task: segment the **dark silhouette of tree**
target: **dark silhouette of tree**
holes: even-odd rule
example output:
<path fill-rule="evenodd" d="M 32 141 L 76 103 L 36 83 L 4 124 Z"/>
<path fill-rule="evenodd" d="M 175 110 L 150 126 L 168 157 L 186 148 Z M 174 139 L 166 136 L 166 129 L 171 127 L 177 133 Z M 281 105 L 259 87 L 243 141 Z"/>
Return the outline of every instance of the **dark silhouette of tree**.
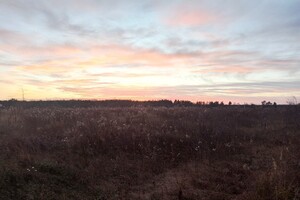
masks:
<path fill-rule="evenodd" d="M 196 104 L 198 106 L 204 106 L 205 104 L 205 102 L 203 101 L 197 101 Z"/>
<path fill-rule="evenodd" d="M 150 101 L 142 102 L 142 105 L 149 106 L 154 106 L 158 107 L 162 106 L 165 107 L 169 107 L 173 106 L 173 102 L 170 100 L 163 99 L 163 100 L 154 101 Z"/>
<path fill-rule="evenodd" d="M 194 105 L 191 101 L 181 100 L 175 100 L 174 103 L 175 106 L 180 106 L 185 107 L 190 106 L 194 106 Z"/>
<path fill-rule="evenodd" d="M 220 105 L 218 101 L 213 102 L 212 100 L 210 103 L 209 101 L 209 106 L 212 107 L 216 107 Z"/>
<path fill-rule="evenodd" d="M 294 96 L 291 97 L 287 99 L 287 104 L 290 105 L 297 105 L 297 98 Z"/>
<path fill-rule="evenodd" d="M 271 106 L 272 104 L 269 100 L 266 104 L 266 106 Z"/>

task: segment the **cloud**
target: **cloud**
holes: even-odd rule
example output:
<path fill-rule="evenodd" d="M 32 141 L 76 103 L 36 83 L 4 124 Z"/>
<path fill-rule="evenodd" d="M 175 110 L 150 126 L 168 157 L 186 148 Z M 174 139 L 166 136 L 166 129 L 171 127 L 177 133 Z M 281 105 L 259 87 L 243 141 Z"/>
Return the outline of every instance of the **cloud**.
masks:
<path fill-rule="evenodd" d="M 4 29 L 0 27 L 0 39 L 1 37 L 0 43 L 4 44 L 13 45 L 20 43 L 25 43 L 29 42 L 29 39 L 30 37 L 21 33 L 15 31 L 7 30 L 9 29 Z"/>
<path fill-rule="evenodd" d="M 112 87 L 108 88 L 104 86 L 92 87 L 73 87 L 71 86 L 58 88 L 61 90 L 74 93 L 84 98 L 88 95 L 93 94 L 92 97 L 98 99 L 102 99 L 104 95 L 107 98 L 111 98 L 124 99 L 133 98 L 141 100 L 169 98 L 170 99 L 189 99 L 195 101 L 203 100 L 207 101 L 213 98 L 220 100 L 229 100 L 233 101 L 240 98 L 251 100 L 256 103 L 260 103 L 261 99 L 268 97 L 273 99 L 278 96 L 282 96 L 281 99 L 276 99 L 282 102 L 285 102 L 287 96 L 293 94 L 298 95 L 300 94 L 295 85 L 299 84 L 299 81 L 293 82 L 269 82 L 259 82 L 237 83 L 227 84 L 205 85 L 186 85 L 150 87 L 138 87 L 133 89 L 129 87 Z"/>
<path fill-rule="evenodd" d="M 206 25 L 213 22 L 215 19 L 216 21 L 216 16 L 212 15 L 213 14 L 206 13 L 203 11 L 194 10 L 190 11 L 178 10 L 173 13 L 169 14 L 171 15 L 167 17 L 166 22 L 167 25 L 176 26 L 195 26 Z"/>
<path fill-rule="evenodd" d="M 85 51 L 85 47 L 79 48 L 71 46 L 57 46 L 41 48 L 36 48 L 28 49 L 27 53 L 31 58 L 37 55 L 41 56 L 41 60 L 33 61 L 26 65 L 21 65 L 17 67 L 20 70 L 36 73 L 50 73 L 67 72 L 73 70 L 78 70 L 98 67 L 130 66 L 171 67 L 175 65 L 181 65 L 189 60 L 194 59 L 195 54 L 183 53 L 168 54 L 155 50 L 137 49 L 124 46 L 110 45 L 97 45 L 95 46 L 91 46 Z M 22 51 L 17 53 L 21 53 L 24 51 Z M 42 56 L 44 56 L 44 60 Z"/>
<path fill-rule="evenodd" d="M 112 98 L 116 96 L 124 98 L 183 98 L 192 99 L 212 97 L 218 99 L 218 96 L 227 99 L 232 96 L 243 100 L 247 97 L 253 100 L 255 95 L 262 97 L 268 96 L 282 96 L 290 93 L 299 94 L 300 64 L 299 54 L 300 48 L 298 35 L 300 18 L 299 10 L 300 4 L 298 0 L 284 1 L 226 1 L 192 0 L 188 2 L 182 0 L 170 1 L 147 0 L 143 1 L 134 0 L 129 2 L 118 0 L 109 1 L 105 0 L 56 0 L 50 1 L 17 0 L 13 1 L 1 1 L 0 8 L 0 70 L 1 76 L 0 87 L 7 88 L 2 95 L 10 96 L 19 94 L 18 87 L 25 86 L 32 98 L 41 98 L 38 94 L 53 97 L 58 96 L 64 98 L 78 97 L 82 98 L 95 94 L 94 97 Z M 8 90 L 7 85 L 12 85 Z"/>

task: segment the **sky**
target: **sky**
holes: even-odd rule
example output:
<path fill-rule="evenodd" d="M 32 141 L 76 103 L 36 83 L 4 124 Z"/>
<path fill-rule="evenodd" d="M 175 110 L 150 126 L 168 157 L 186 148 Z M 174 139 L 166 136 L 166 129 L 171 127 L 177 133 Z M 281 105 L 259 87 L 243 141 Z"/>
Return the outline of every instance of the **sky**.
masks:
<path fill-rule="evenodd" d="M 300 100 L 300 0 L 294 0 L 171 0 L 48 0 L 0 0 L 0 99 L 22 99 L 22 89 L 26 100 L 75 99 L 130 99 L 137 100 L 178 99 L 194 101 L 217 101 L 245 103 L 259 103 L 264 100 L 285 104 L 293 95 Z"/>

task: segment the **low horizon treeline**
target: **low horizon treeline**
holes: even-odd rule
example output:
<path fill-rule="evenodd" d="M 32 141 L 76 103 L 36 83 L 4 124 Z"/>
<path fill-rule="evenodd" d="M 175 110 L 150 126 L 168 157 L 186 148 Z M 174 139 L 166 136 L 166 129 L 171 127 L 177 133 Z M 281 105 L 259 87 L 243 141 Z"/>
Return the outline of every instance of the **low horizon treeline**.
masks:
<path fill-rule="evenodd" d="M 12 107 L 16 106 L 27 107 L 50 107 L 48 106 L 59 107 L 137 107 L 141 106 L 160 107 L 191 107 L 193 106 L 198 107 L 202 106 L 207 107 L 233 106 L 249 106 L 251 107 L 258 106 L 258 104 L 246 104 L 232 103 L 230 100 L 227 104 L 222 101 L 197 101 L 196 103 L 186 100 L 176 100 L 172 101 L 167 99 L 155 100 L 142 101 L 130 100 L 40 100 L 26 101 L 22 101 L 15 99 L 8 100 L 0 101 L 0 107 Z M 270 101 L 266 102 L 267 101 L 262 101 L 262 106 L 269 107 L 277 107 L 277 102 L 271 103 Z"/>

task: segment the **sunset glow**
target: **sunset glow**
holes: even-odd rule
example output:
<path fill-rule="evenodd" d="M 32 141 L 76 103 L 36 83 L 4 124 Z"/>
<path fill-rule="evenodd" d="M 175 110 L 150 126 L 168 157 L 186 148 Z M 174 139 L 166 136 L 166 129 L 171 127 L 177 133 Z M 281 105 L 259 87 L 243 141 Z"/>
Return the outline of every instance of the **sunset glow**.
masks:
<path fill-rule="evenodd" d="M 268 0 L 262 1 L 223 1 L 195 0 L 185 1 L 181 0 L 167 1 L 147 0 L 143 1 L 101 0 L 0 0 L 0 100 L 15 98 L 22 99 L 22 88 L 27 100 L 66 99 L 127 99 L 140 100 L 163 99 L 182 99 L 194 101 L 205 101 L 212 100 L 255 103 L 265 100 L 283 103 L 292 95 L 300 100 L 300 4 L 299 0 L 279 1 Z"/>

